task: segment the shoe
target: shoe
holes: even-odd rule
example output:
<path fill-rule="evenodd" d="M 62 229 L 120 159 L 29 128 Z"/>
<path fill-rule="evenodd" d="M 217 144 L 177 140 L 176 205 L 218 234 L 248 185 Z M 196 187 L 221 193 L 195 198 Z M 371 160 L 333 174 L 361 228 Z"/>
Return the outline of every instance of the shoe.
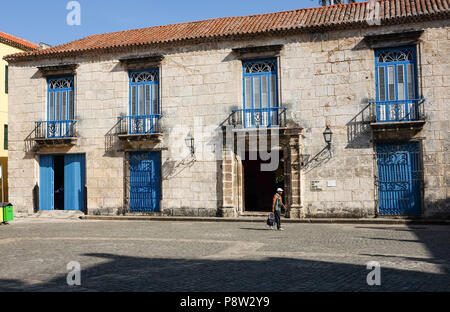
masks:
<path fill-rule="evenodd" d="M 280 231 L 284 231 L 284 229 L 282 228 L 277 229 Z"/>

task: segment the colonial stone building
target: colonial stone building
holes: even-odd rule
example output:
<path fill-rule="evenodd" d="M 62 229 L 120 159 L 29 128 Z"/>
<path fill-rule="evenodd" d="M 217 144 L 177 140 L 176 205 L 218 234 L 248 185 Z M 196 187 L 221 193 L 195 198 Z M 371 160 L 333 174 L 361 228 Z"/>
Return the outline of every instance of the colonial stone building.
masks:
<path fill-rule="evenodd" d="M 450 41 L 449 26 L 450 0 L 382 0 L 371 2 L 339 5 L 251 16 L 224 18 L 97 35 L 56 47 L 5 57 L 10 64 L 9 139 L 9 172 L 10 200 L 19 212 L 29 213 L 53 209 L 80 210 L 89 214 L 156 213 L 167 215 L 236 216 L 271 209 L 271 199 L 277 187 L 283 187 L 291 218 L 325 217 L 412 216 L 443 218 L 450 216 L 450 105 Z"/>

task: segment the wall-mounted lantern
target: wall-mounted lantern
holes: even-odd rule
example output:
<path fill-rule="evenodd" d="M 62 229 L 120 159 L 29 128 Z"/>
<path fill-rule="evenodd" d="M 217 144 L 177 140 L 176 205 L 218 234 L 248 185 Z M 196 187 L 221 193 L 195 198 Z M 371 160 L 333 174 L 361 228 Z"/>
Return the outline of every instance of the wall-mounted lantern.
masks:
<path fill-rule="evenodd" d="M 328 125 L 326 128 L 326 129 L 323 134 L 325 142 L 327 143 L 329 149 L 331 146 L 332 138 L 333 134 L 330 128 L 329 127 Z"/>
<path fill-rule="evenodd" d="M 192 155 L 196 154 L 195 153 L 195 141 L 193 137 L 190 132 L 189 132 L 185 140 L 186 144 L 186 145 L 190 150 Z"/>

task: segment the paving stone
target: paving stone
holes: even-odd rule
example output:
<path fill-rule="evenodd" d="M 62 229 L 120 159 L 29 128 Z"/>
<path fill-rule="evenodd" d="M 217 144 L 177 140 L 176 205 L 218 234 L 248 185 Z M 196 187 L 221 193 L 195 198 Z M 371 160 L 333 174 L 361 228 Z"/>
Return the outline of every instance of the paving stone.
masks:
<path fill-rule="evenodd" d="M 250 291 L 254 292 L 275 291 L 450 291 L 450 247 L 447 243 L 450 239 L 450 227 L 433 225 L 304 224 L 284 223 L 285 232 L 272 231 L 262 222 L 217 222 L 97 221 L 30 219 L 26 221 L 15 221 L 6 227 L 0 227 L 0 248 L 4 251 L 0 255 L 0 291 L 55 291 L 59 292 L 84 291 L 187 291 L 191 292 L 206 291 Z M 72 261 L 80 262 L 81 269 L 81 286 L 69 287 L 66 282 L 67 264 Z M 381 286 L 368 286 L 366 280 L 369 271 L 366 266 L 369 261 L 378 261 L 381 267 Z"/>

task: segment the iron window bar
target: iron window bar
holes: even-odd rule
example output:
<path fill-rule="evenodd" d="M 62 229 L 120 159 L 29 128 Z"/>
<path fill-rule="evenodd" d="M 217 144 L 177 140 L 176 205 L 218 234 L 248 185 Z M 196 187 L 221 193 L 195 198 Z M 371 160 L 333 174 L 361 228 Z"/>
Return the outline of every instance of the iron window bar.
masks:
<path fill-rule="evenodd" d="M 161 129 L 160 128 L 159 120 L 164 115 L 158 114 L 152 114 L 154 115 L 131 116 L 124 116 L 118 117 L 119 121 L 117 131 L 117 135 L 130 135 L 149 134 L 153 134 L 160 133 Z"/>
<path fill-rule="evenodd" d="M 75 137 L 75 126 L 78 120 L 60 120 L 56 121 L 39 121 L 35 122 L 35 139 L 53 139 L 68 138 Z"/>
<path fill-rule="evenodd" d="M 380 123 L 389 122 L 395 122 L 416 121 L 424 119 L 424 105 L 425 99 L 408 99 L 406 100 L 382 101 L 372 101 L 368 103 L 372 105 L 373 113 L 376 117 L 376 122 Z"/>
<path fill-rule="evenodd" d="M 268 128 L 276 126 L 286 126 L 286 115 L 287 107 L 270 107 L 268 108 L 263 108 L 241 109 L 233 109 L 231 118 L 232 126 L 241 125 L 245 128 Z"/>

